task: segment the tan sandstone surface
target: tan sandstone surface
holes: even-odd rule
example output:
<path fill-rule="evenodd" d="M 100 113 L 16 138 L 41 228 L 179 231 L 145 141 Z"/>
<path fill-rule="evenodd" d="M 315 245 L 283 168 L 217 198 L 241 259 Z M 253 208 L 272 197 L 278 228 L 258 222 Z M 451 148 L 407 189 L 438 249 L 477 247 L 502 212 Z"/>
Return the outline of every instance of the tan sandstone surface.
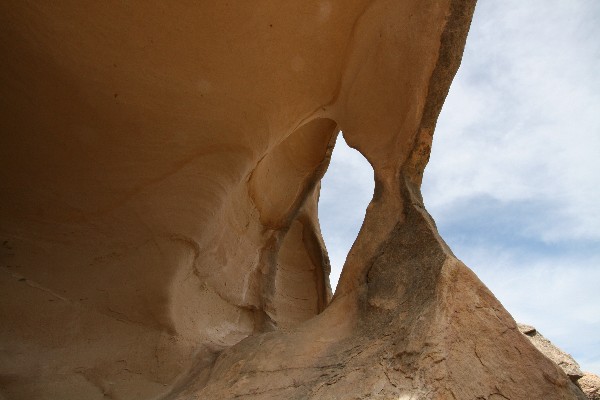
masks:
<path fill-rule="evenodd" d="M 0 188 L 0 396 L 9 399 L 466 399 L 576 399 L 584 396 L 561 369 L 545 357 L 520 333 L 514 320 L 476 276 L 451 254 L 423 205 L 419 184 L 428 158 L 436 120 L 460 60 L 474 6 L 473 0 L 133 1 L 5 1 L 0 4 L 1 87 Z M 319 185 L 340 129 L 349 145 L 361 152 L 374 168 L 375 192 L 358 237 L 347 258 L 335 297 L 331 298 L 328 258 L 317 220 Z"/>

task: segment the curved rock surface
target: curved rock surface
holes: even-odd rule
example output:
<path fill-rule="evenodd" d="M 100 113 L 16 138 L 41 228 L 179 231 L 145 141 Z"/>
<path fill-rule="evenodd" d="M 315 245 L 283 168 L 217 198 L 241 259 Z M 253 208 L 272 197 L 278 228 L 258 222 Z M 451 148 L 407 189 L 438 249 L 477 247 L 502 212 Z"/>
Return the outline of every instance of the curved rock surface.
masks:
<path fill-rule="evenodd" d="M 1 86 L 0 192 L 0 392 L 6 399 L 359 399 L 578 399 L 568 377 L 520 334 L 513 319 L 470 270 L 457 260 L 442 240 L 421 201 L 420 182 L 428 158 L 436 119 L 460 60 L 475 1 L 467 0 L 312 0 L 277 2 L 40 1 L 4 1 L 0 6 Z M 328 259 L 317 220 L 318 188 L 340 129 L 349 145 L 361 152 L 373 166 L 376 186 L 363 226 L 347 258 L 337 292 L 331 300 Z"/>

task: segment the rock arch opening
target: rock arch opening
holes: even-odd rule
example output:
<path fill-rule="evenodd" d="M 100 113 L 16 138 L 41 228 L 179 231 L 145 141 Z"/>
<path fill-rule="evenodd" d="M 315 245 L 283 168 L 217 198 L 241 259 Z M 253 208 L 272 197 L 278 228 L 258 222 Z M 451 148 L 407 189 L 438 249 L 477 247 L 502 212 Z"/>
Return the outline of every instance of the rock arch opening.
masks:
<path fill-rule="evenodd" d="M 269 330 L 273 327 L 290 328 L 324 311 L 331 297 L 327 278 L 329 265 L 317 218 L 317 206 L 319 191 L 319 183 L 327 167 L 337 132 L 337 122 L 327 118 L 317 118 L 299 127 L 269 150 L 254 169 L 248 182 L 248 191 L 251 201 L 259 214 L 258 219 L 267 245 L 259 249 L 260 257 L 253 274 L 251 288 L 255 291 L 257 302 L 253 305 L 261 320 L 255 324 L 255 331 Z"/>
<path fill-rule="evenodd" d="M 348 145 L 340 131 L 333 151 L 329 166 L 321 182 L 318 210 L 319 221 L 323 239 L 326 245 L 331 266 L 330 281 L 332 292 L 335 292 L 345 261 L 364 221 L 366 209 L 373 196 L 374 188 L 373 168 L 362 154 Z"/>

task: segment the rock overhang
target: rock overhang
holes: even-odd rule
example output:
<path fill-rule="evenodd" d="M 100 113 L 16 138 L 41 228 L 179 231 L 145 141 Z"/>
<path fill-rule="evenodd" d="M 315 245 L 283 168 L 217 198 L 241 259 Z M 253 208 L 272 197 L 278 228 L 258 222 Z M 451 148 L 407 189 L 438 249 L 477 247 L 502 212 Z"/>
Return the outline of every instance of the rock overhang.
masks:
<path fill-rule="evenodd" d="M 565 375 L 521 337 L 512 318 L 474 275 L 451 254 L 423 206 L 419 188 L 437 118 L 460 59 L 475 1 L 338 1 L 180 4 L 120 3 L 7 3 L 3 8 L 3 72 L 1 213 L 3 316 L 2 344 L 7 350 L 0 371 L 2 392 L 10 398 L 84 397 L 89 398 L 261 398 L 397 397 L 407 395 L 423 398 L 577 398 Z M 331 301 L 327 255 L 317 220 L 318 189 L 338 131 L 373 165 L 376 189 L 360 233 L 347 259 L 335 298 Z"/>

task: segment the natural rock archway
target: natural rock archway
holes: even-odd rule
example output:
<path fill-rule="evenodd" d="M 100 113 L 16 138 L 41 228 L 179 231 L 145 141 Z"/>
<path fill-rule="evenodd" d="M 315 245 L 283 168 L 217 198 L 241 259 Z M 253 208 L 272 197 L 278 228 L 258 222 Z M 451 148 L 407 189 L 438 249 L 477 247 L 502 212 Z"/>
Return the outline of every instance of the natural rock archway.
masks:
<path fill-rule="evenodd" d="M 373 0 L 213 2 L 65 2 L 4 1 L 0 7 L 2 115 L 0 145 L 0 321 L 0 393 L 9 399 L 179 399 L 278 398 L 573 399 L 582 395 L 561 370 L 542 355 L 520 334 L 514 321 L 474 274 L 451 254 L 424 208 L 419 189 L 438 115 L 461 56 L 475 1 Z M 373 166 L 377 186 L 360 233 L 350 252 L 334 299 L 328 281 L 328 262 L 317 219 L 318 188 L 340 128 L 349 145 L 361 152 Z"/>

